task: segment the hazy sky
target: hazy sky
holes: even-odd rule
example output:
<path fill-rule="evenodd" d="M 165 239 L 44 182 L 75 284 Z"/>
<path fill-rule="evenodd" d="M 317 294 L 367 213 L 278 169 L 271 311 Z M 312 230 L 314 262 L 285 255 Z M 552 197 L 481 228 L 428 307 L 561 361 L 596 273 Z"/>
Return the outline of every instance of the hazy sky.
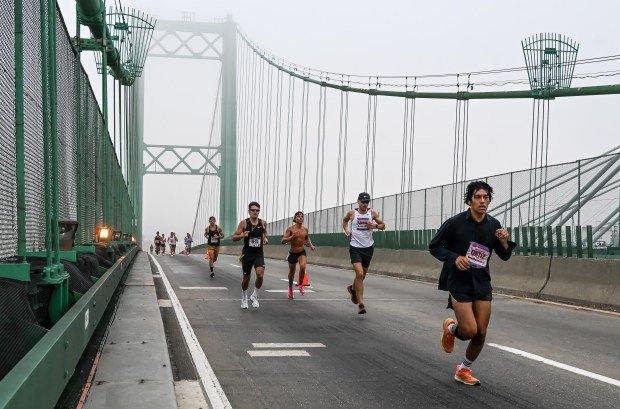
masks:
<path fill-rule="evenodd" d="M 408 1 L 316 1 L 308 2 L 276 1 L 123 1 L 123 5 L 137 8 L 157 18 L 180 20 L 183 11 L 194 12 L 197 21 L 212 21 L 231 14 L 243 32 L 258 45 L 283 59 L 314 68 L 353 74 L 376 75 L 416 75 L 515 67 L 524 66 L 520 41 L 530 35 L 542 32 L 562 33 L 580 43 L 579 59 L 620 54 L 620 27 L 617 23 L 620 7 L 618 1 L 461 1 L 422 2 Z M 146 66 L 145 143 L 206 145 L 219 63 L 211 61 L 149 59 Z M 495 101 L 472 101 L 470 105 L 470 157 L 468 176 L 485 176 L 529 167 L 532 101 Z M 549 163 L 560 163 L 597 155 L 620 143 L 620 96 L 608 96 L 559 99 L 551 103 Z M 414 188 L 423 188 L 451 182 L 452 141 L 454 134 L 454 101 L 419 100 L 418 104 Z M 149 238 L 154 230 L 176 231 L 181 236 L 192 229 L 201 177 L 147 175 L 144 186 L 144 234 Z M 399 160 L 394 161 L 394 152 L 400 153 L 399 139 L 402 135 L 402 102 L 380 100 L 382 144 L 377 153 L 377 179 L 376 196 L 396 193 L 400 187 Z M 75 27 L 75 1 L 59 0 L 60 7 L 72 35 Z M 351 174 L 351 191 L 347 193 L 347 200 L 355 200 L 357 179 Z M 352 115 L 350 120 L 365 129 L 366 115 Z M 596 79 L 599 84 L 620 83 L 620 76 Z M 329 97 L 328 107 L 337 110 L 337 93 Z M 337 112 L 329 111 L 329 124 L 337 124 Z M 325 205 L 333 205 L 335 192 L 326 196 Z M 364 133 L 350 138 L 365 142 Z M 98 78 L 92 73 L 91 78 L 97 78 L 94 89 L 100 91 Z"/>

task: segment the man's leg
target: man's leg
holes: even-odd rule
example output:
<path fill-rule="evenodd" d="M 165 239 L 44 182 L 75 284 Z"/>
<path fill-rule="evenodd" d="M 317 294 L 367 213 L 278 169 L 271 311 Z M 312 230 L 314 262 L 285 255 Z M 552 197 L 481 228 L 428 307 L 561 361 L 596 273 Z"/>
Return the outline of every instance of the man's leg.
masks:
<path fill-rule="evenodd" d="M 303 284 L 306 272 L 307 258 L 305 255 L 301 255 L 298 260 L 300 267 L 299 277 L 298 282 L 298 289 L 301 295 L 304 295 L 304 288 Z"/>
<path fill-rule="evenodd" d="M 288 263 L 289 268 L 288 279 L 288 297 L 289 299 L 293 299 L 293 288 L 292 290 L 293 285 L 294 277 L 296 266 L 296 265 L 289 262 Z"/>
<path fill-rule="evenodd" d="M 475 300 L 473 303 L 473 312 L 477 327 L 477 331 L 474 337 L 472 337 L 466 351 L 466 358 L 472 363 L 479 355 L 483 348 L 485 342 L 488 324 L 489 324 L 491 313 L 491 301 Z"/>
<path fill-rule="evenodd" d="M 368 268 L 362 267 L 362 262 L 353 263 L 353 267 L 355 274 L 355 278 L 353 283 L 353 287 L 356 293 L 358 304 L 363 304 L 363 293 L 364 289 L 363 282 L 367 272 Z"/>
<path fill-rule="evenodd" d="M 251 299 L 253 308 L 259 308 L 258 296 L 259 290 L 261 287 L 263 282 L 264 270 L 264 266 L 255 266 L 256 277 L 255 284 L 255 288 L 250 298 Z"/>

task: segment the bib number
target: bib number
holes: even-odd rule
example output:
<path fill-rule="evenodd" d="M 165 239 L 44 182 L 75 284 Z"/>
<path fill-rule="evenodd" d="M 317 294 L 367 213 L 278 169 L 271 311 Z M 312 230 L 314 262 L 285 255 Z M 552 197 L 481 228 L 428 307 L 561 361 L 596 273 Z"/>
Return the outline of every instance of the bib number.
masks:
<path fill-rule="evenodd" d="M 249 246 L 252 247 L 257 248 L 261 246 L 261 238 L 257 237 L 251 237 L 253 238 L 249 238 Z"/>
<path fill-rule="evenodd" d="M 211 242 L 213 243 L 217 243 L 219 242 L 219 238 L 213 237 L 212 236 Z"/>
<path fill-rule="evenodd" d="M 482 245 L 475 242 L 472 242 L 467 250 L 466 257 L 469 261 L 470 266 L 474 268 L 485 268 L 487 264 L 490 255 L 490 251 L 487 247 Z"/>

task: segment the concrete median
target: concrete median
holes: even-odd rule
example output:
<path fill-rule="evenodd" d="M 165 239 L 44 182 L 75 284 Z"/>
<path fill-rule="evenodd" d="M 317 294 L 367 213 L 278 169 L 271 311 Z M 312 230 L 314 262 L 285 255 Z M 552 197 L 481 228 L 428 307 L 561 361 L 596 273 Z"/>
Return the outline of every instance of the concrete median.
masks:
<path fill-rule="evenodd" d="M 620 309 L 620 261 L 537 256 L 519 256 L 513 255 L 509 261 L 504 262 L 495 257 L 491 258 L 492 284 L 496 291 L 533 297 L 615 309 Z M 421 280 L 429 282 L 437 282 L 441 268 L 441 262 L 432 257 L 428 251 L 401 249 L 397 250 L 376 248 L 370 270 L 374 273 Z M 351 268 L 348 247 L 335 247 L 321 246 L 314 252 L 308 251 L 309 263 L 339 268 Z M 286 259 L 289 247 L 277 244 L 264 247 L 266 257 L 282 260 Z M 241 246 L 223 246 L 220 253 L 238 255 L 241 250 Z"/>

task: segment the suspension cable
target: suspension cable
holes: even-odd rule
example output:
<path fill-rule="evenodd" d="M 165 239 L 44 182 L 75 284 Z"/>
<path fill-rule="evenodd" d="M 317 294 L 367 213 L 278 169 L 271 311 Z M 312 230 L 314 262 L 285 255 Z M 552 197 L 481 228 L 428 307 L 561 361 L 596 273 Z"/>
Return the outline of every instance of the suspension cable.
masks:
<path fill-rule="evenodd" d="M 304 124 L 306 112 L 305 106 L 306 100 L 306 95 L 308 83 L 302 81 L 302 88 L 301 111 L 300 141 L 299 171 L 298 176 L 299 179 L 298 184 L 298 197 L 297 201 L 299 209 L 303 211 L 303 206 L 301 200 L 301 193 L 304 185 L 302 183 L 302 171 L 304 154 L 303 153 L 303 148 L 305 136 L 304 133 Z"/>

